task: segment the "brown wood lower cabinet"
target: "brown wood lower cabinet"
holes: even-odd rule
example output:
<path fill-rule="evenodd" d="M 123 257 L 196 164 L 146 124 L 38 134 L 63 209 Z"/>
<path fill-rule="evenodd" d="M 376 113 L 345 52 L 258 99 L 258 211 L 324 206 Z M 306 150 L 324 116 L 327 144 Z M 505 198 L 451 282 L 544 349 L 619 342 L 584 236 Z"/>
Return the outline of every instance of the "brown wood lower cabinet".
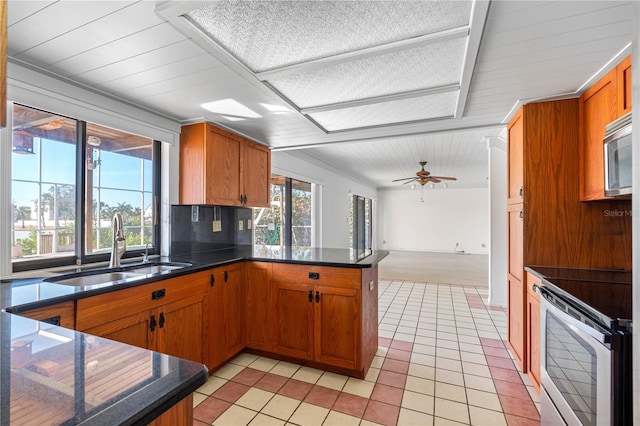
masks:
<path fill-rule="evenodd" d="M 156 282 L 127 289 L 81 299 L 76 302 L 76 328 L 80 331 L 197 362 L 203 362 L 203 330 L 202 323 L 208 274 L 197 273 Z"/>
<path fill-rule="evenodd" d="M 306 265 L 274 264 L 272 274 L 273 278 L 275 322 L 275 346 L 274 351 L 278 354 L 346 370 L 359 377 L 364 377 L 377 348 L 377 327 L 370 327 L 371 315 L 363 315 L 363 311 L 377 308 L 371 304 L 374 298 L 377 304 L 377 267 L 372 268 L 365 274 L 362 269 L 348 268 L 317 267 Z M 377 314 L 375 320 L 377 326 Z"/>
<path fill-rule="evenodd" d="M 540 372 L 541 368 L 540 339 L 540 307 L 539 294 L 532 289 L 534 284 L 539 286 L 541 283 L 539 279 L 530 273 L 527 273 L 527 293 L 526 297 L 527 301 L 527 355 L 528 375 L 536 391 L 540 393 L 540 385 L 541 379 Z"/>
<path fill-rule="evenodd" d="M 243 333 L 244 325 L 244 306 L 245 302 L 244 285 L 244 263 L 236 263 L 230 265 L 214 268 L 208 272 L 209 276 L 209 289 L 207 294 L 204 314 L 205 334 L 204 345 L 205 350 L 204 362 L 211 371 L 220 366 L 229 359 L 241 351 L 245 346 Z"/>
<path fill-rule="evenodd" d="M 523 283 L 512 275 L 508 274 L 508 324 L 507 332 L 508 338 L 507 343 L 510 350 L 516 361 L 525 372 L 526 370 L 526 353 L 525 316 L 526 312 L 525 307 L 525 297 Z"/>
<path fill-rule="evenodd" d="M 275 316 L 274 309 L 271 273 L 272 270 L 271 263 L 261 262 L 248 262 L 245 266 L 245 308 L 244 321 L 245 343 L 248 348 L 265 351 L 273 352 L 274 344 L 274 320 Z"/>

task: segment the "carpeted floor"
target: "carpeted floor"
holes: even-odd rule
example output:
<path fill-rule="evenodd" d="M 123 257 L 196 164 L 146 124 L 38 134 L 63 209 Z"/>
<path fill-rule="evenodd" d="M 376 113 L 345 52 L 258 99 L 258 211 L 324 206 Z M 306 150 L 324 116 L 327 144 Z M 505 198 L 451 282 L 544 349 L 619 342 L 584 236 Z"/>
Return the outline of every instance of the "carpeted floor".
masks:
<path fill-rule="evenodd" d="M 488 255 L 474 254 L 464 254 L 429 252 L 401 251 L 390 251 L 389 255 L 379 263 L 379 279 L 387 279 L 426 282 L 431 283 L 444 283 L 488 288 Z"/>

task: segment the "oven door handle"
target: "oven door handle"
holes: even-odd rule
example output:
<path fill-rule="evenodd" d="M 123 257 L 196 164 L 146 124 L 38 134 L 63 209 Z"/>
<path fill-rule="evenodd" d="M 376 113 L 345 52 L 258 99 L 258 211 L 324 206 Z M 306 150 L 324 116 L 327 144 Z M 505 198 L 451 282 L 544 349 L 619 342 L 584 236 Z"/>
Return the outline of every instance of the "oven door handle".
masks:
<path fill-rule="evenodd" d="M 563 310 L 556 306 L 556 304 L 549 300 L 549 295 L 558 296 L 544 287 L 533 284 L 534 290 L 540 293 L 541 297 L 540 299 L 546 309 L 551 312 L 557 317 L 570 326 L 579 334 L 584 338 L 590 337 L 596 340 L 610 349 L 612 337 L 612 333 L 605 330 L 604 329 L 600 330 L 594 328 L 568 314 Z"/>

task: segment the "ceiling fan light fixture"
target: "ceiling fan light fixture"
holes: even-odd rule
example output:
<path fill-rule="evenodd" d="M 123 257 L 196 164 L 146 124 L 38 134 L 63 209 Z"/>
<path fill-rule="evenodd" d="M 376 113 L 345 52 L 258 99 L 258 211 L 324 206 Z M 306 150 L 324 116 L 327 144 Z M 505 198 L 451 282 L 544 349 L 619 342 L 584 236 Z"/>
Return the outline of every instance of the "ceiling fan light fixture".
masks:
<path fill-rule="evenodd" d="M 434 183 L 430 183 L 429 186 L 430 189 L 434 189 L 434 185 L 435 187 Z"/>

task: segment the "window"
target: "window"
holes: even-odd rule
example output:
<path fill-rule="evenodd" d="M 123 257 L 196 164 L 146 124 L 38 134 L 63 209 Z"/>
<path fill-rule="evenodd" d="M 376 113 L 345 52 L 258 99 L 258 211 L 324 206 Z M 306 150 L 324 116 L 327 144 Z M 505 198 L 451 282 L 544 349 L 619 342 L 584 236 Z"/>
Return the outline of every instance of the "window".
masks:
<path fill-rule="evenodd" d="M 150 139 L 15 104 L 13 110 L 12 153 L 12 260 L 14 272 L 43 267 L 106 260 L 112 247 L 111 222 L 114 212 L 121 212 L 125 221 L 128 255 L 139 254 L 146 244 L 159 240 L 159 227 L 153 221 L 157 214 L 156 200 L 159 192 L 159 172 L 154 155 L 158 143 Z"/>
<path fill-rule="evenodd" d="M 351 199 L 349 220 L 350 218 L 350 226 L 351 248 L 359 259 L 366 257 L 372 252 L 372 219 L 373 201 L 368 198 L 352 194 Z"/>
<path fill-rule="evenodd" d="M 273 173 L 271 183 L 271 208 L 254 209 L 253 227 L 254 231 L 254 246 L 258 251 L 269 252 L 280 252 L 285 247 L 291 247 L 293 256 L 304 257 L 314 245 L 315 222 L 313 193 L 312 188 L 314 184 L 279 175 Z"/>

